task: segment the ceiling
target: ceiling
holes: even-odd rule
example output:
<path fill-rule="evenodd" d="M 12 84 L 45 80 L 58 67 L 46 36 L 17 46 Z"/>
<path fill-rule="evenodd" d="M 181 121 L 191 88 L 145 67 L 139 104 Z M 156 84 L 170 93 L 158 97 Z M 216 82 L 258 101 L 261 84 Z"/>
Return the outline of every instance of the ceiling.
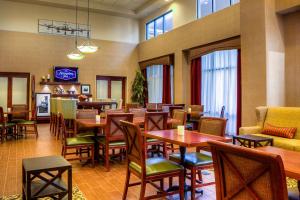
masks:
<path fill-rule="evenodd" d="M 134 18 L 140 18 L 144 17 L 171 2 L 172 1 L 160 0 L 90 0 L 90 5 L 92 12 L 94 12 L 111 15 L 118 16 Z M 75 0 L 6 0 L 8 1 L 12 1 L 26 3 L 42 5 L 74 9 Z M 79 9 L 83 10 L 87 9 L 87 0 L 78 0 Z"/>

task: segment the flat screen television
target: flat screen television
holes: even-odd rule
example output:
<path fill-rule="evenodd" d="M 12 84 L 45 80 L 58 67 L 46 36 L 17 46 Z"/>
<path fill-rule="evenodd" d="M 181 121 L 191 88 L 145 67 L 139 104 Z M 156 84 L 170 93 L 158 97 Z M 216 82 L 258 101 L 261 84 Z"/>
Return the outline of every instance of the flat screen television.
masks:
<path fill-rule="evenodd" d="M 68 67 L 58 66 L 54 66 L 53 73 L 54 81 L 57 82 L 78 82 L 78 67 Z"/>

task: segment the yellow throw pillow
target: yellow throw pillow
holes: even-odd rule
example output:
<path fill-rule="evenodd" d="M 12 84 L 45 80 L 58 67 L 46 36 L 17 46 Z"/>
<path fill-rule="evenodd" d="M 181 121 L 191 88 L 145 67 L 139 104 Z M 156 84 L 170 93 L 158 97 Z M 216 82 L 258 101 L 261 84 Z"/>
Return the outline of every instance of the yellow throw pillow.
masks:
<path fill-rule="evenodd" d="M 274 136 L 287 138 L 291 139 L 294 138 L 295 134 L 297 130 L 297 128 L 293 127 L 280 127 L 272 125 L 267 123 L 262 131 L 263 134 L 270 135 Z"/>

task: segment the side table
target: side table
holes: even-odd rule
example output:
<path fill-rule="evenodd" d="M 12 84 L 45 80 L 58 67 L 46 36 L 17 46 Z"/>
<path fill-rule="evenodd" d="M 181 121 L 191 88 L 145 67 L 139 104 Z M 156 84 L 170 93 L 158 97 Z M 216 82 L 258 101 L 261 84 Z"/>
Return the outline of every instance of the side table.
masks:
<path fill-rule="evenodd" d="M 70 163 L 60 156 L 45 156 L 47 157 L 42 157 L 23 159 L 22 162 L 22 194 L 24 200 L 28 200 L 40 198 L 45 197 L 52 197 L 55 199 L 63 199 L 67 195 L 67 200 L 72 200 L 72 167 Z M 68 176 L 68 181 L 66 186 L 62 179 L 62 173 L 67 172 Z"/>
<path fill-rule="evenodd" d="M 273 146 L 273 138 L 272 138 L 257 136 L 250 134 L 247 134 L 243 135 L 233 136 L 233 144 L 237 144 L 236 143 L 237 140 L 240 144 L 240 146 L 248 147 L 249 148 L 254 147 L 254 148 L 258 147 L 267 146 L 268 145 Z"/>

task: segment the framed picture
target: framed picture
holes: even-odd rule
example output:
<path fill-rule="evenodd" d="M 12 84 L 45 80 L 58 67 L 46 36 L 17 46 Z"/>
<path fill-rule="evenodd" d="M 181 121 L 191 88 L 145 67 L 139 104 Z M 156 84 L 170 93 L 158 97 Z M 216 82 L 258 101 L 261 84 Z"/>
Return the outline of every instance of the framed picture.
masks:
<path fill-rule="evenodd" d="M 81 94 L 90 94 L 90 84 L 81 84 Z"/>
<path fill-rule="evenodd" d="M 37 117 L 46 117 L 50 116 L 50 103 L 51 93 L 36 93 L 36 103 L 37 113 Z"/>

